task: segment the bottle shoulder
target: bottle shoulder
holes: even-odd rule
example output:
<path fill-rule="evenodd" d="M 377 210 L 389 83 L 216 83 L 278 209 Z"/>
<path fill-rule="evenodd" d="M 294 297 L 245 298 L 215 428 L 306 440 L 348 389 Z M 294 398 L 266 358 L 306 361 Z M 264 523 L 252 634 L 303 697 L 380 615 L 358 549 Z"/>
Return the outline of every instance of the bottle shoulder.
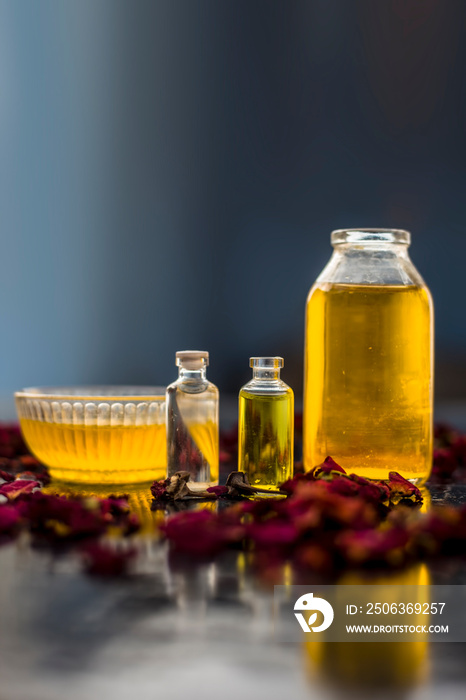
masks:
<path fill-rule="evenodd" d="M 253 380 L 251 380 L 240 389 L 239 396 L 244 397 L 248 395 L 254 396 L 271 397 L 278 396 L 291 398 L 295 397 L 293 391 L 283 380 L 260 382 Z"/>
<path fill-rule="evenodd" d="M 179 379 L 167 386 L 166 393 L 168 397 L 177 393 L 186 394 L 201 394 L 209 398 L 214 398 L 218 399 L 219 395 L 219 390 L 213 383 L 207 380 L 198 381 L 190 380 L 179 380 Z"/>
<path fill-rule="evenodd" d="M 309 293 L 308 300 L 316 289 L 328 284 L 349 285 L 394 286 L 414 286 L 423 288 L 428 291 L 427 285 L 410 258 L 407 251 L 384 247 L 368 249 L 361 246 L 355 246 L 343 251 L 335 250 L 328 263 L 321 272 Z"/>

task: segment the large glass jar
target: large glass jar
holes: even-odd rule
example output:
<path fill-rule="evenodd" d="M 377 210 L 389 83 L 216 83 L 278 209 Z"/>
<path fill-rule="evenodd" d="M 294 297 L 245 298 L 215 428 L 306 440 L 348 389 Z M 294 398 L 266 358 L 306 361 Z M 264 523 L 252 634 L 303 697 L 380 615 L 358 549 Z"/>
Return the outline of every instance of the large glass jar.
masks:
<path fill-rule="evenodd" d="M 409 258 L 410 233 L 402 230 L 373 229 L 335 230 L 331 236 L 334 253 L 308 295 L 306 314 L 304 408 L 303 424 L 304 464 L 306 469 L 312 468 L 330 455 L 348 472 L 375 479 L 387 479 L 389 471 L 396 471 L 418 484 L 429 477 L 432 459 L 433 345 L 433 306 L 429 290 Z"/>

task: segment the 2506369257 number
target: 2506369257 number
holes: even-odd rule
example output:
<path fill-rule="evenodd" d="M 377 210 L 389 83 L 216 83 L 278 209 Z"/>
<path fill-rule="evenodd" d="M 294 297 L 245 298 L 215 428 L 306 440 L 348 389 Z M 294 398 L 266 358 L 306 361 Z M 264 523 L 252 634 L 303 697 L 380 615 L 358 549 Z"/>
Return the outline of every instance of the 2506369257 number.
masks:
<path fill-rule="evenodd" d="M 366 614 L 373 614 L 378 615 L 382 614 L 386 615 L 391 614 L 423 614 L 427 615 L 432 614 L 442 614 L 445 604 L 445 603 L 430 602 L 416 603 L 395 602 L 389 603 L 376 603 L 368 602 L 366 605 Z"/>

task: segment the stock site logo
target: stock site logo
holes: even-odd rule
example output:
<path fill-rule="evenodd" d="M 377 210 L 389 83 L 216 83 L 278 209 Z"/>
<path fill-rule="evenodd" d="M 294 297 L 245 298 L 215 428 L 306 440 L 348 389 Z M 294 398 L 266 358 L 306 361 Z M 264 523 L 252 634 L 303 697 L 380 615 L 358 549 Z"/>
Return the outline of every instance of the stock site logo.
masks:
<path fill-rule="evenodd" d="M 322 598 L 314 597 L 313 593 L 306 593 L 297 600 L 294 606 L 295 616 L 304 632 L 320 632 L 329 628 L 333 621 L 334 617 L 334 612 L 332 607 L 329 602 Z M 317 612 L 323 613 L 323 622 L 317 626 L 313 626 L 317 619 Z M 310 614 L 307 623 L 304 615 L 300 612 L 295 611 L 302 611 Z"/>

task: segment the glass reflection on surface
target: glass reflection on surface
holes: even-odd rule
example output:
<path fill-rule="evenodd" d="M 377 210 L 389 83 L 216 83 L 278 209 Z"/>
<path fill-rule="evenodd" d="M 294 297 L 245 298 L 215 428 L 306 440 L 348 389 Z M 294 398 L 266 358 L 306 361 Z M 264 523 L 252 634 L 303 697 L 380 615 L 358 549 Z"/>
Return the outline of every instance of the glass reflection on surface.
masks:
<path fill-rule="evenodd" d="M 429 675 L 429 652 L 428 641 L 400 642 L 373 642 L 335 643 L 325 642 L 325 631 L 317 642 L 304 641 L 305 663 L 307 674 L 313 683 L 319 681 L 336 689 L 358 691 L 392 691 L 405 689 L 425 682 Z M 372 575 L 353 572 L 344 575 L 338 583 L 342 585 L 396 585 L 419 586 L 417 600 L 411 602 L 424 603 L 430 601 L 430 576 L 426 564 L 419 564 L 405 571 L 392 574 L 378 574 Z M 424 624 L 429 621 L 421 614 L 413 613 L 404 617 L 403 624 L 412 625 Z M 388 603 L 401 601 L 383 599 Z"/>
<path fill-rule="evenodd" d="M 430 511 L 432 506 L 432 499 L 431 494 L 429 490 L 426 486 L 421 486 L 420 489 L 423 499 L 422 504 L 419 509 L 419 512 L 426 513 Z"/>
<path fill-rule="evenodd" d="M 145 535 L 152 536 L 157 533 L 158 527 L 163 521 L 165 516 L 163 510 L 151 510 L 153 498 L 150 488 L 150 483 L 134 485 L 118 485 L 96 486 L 88 487 L 80 485 L 73 485 L 66 483 L 53 480 L 48 486 L 43 489 L 44 493 L 53 495 L 90 498 L 94 497 L 101 498 L 106 498 L 110 496 L 127 497 L 129 507 L 131 512 L 138 516 L 141 524 L 141 528 L 137 534 L 141 536 Z"/>

